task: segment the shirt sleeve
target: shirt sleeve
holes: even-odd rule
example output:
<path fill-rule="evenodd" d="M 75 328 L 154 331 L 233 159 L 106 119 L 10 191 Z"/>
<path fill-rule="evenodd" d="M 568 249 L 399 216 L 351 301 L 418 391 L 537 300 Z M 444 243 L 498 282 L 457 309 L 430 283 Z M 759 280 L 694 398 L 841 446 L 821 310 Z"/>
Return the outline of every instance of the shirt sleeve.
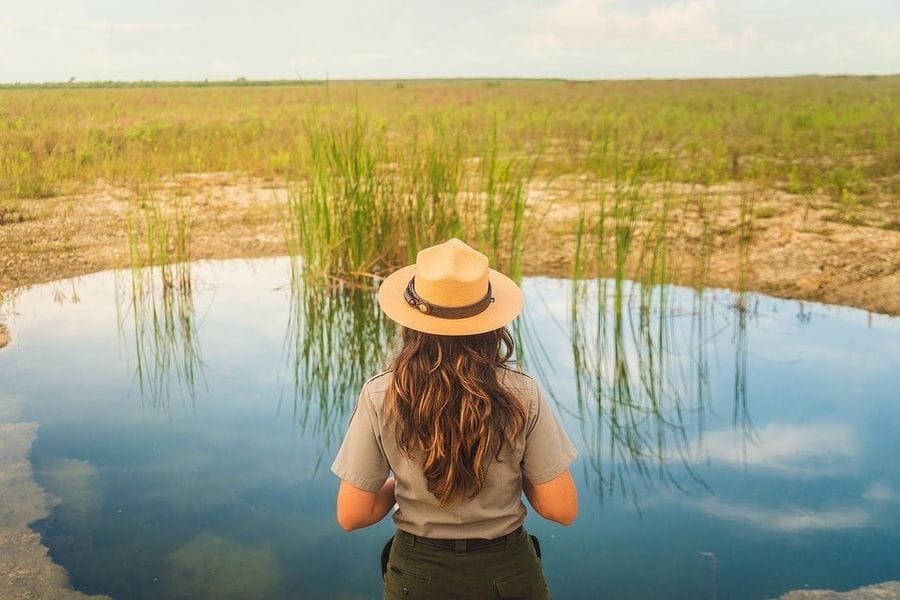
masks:
<path fill-rule="evenodd" d="M 526 430 L 525 449 L 522 462 L 522 474 L 533 484 L 545 483 L 560 475 L 571 463 L 577 455 L 576 450 L 551 408 L 538 384 L 534 382 L 533 399 L 535 413 L 528 424 Z"/>
<path fill-rule="evenodd" d="M 332 472 L 342 479 L 355 487 L 368 491 L 378 491 L 387 479 L 389 472 L 389 465 L 382 448 L 380 432 L 372 404 L 364 386 L 350 420 L 349 426 L 335 460 L 331 467 Z"/>

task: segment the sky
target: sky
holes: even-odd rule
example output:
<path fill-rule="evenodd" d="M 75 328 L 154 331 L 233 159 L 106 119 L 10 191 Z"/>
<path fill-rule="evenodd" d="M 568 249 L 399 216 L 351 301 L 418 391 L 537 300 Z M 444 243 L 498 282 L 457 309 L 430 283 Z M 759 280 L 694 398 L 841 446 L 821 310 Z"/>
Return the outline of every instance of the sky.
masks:
<path fill-rule="evenodd" d="M 900 3 L 896 0 L 677 0 L 373 0 L 253 0 L 0 0 L 0 83 L 22 82 L 112 80 L 346 79 L 396 78 L 503 77 L 596 79 L 772 76 L 802 74 L 883 74 L 900 72 Z"/>

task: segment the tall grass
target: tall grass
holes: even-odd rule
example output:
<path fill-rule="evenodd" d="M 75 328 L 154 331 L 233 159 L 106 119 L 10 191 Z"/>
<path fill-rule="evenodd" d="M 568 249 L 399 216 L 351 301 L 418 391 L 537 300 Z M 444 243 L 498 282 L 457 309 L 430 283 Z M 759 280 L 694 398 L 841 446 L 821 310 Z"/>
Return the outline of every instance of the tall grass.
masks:
<path fill-rule="evenodd" d="M 288 196 L 286 242 L 291 254 L 303 256 L 303 277 L 335 281 L 367 280 L 414 261 L 417 250 L 454 237 L 464 238 L 488 256 L 492 264 L 516 277 L 521 275 L 528 185 L 534 169 L 534 157 L 524 161 L 502 155 L 495 126 L 485 137 L 469 137 L 462 125 L 437 119 L 415 129 L 407 144 L 390 143 L 384 130 L 356 111 L 349 124 L 323 119 L 308 119 L 303 130 L 305 144 L 294 161 L 300 168 Z"/>
<path fill-rule="evenodd" d="M 119 314 L 120 331 L 124 331 L 124 322 L 130 313 L 136 364 L 135 371 L 143 398 L 156 408 L 166 408 L 174 386 L 193 402 L 198 378 L 202 378 L 202 358 L 194 312 L 190 246 L 191 236 L 191 204 L 188 196 L 180 196 L 170 200 L 144 193 L 138 188 L 130 204 L 128 215 L 128 240 L 132 267 L 129 285 L 117 286 L 117 310 Z"/>
<path fill-rule="evenodd" d="M 705 485 L 692 468 L 692 455 L 701 444 L 709 400 L 709 361 L 706 347 L 724 328 L 709 329 L 717 319 L 703 289 L 708 268 L 712 234 L 720 216 L 718 207 L 705 196 L 667 179 L 672 164 L 647 154 L 645 140 L 624 143 L 616 130 L 606 130 L 594 137 L 589 149 L 590 163 L 599 175 L 611 171 L 613 178 L 584 192 L 576 234 L 569 327 L 579 410 L 589 451 L 589 461 L 601 497 L 618 492 L 637 503 L 640 485 L 657 481 L 681 487 L 682 482 L 674 471 L 677 464 L 690 480 Z M 683 255 L 685 242 L 676 236 L 682 225 L 675 216 L 698 210 L 695 260 L 689 267 L 695 286 L 693 309 L 685 316 L 670 306 L 669 270 L 686 268 L 673 262 L 672 255 Z M 753 428 L 747 401 L 747 352 L 745 295 L 740 292 L 732 317 L 735 335 L 734 426 L 740 429 L 743 440 L 753 439 Z M 753 219 L 753 197 L 748 193 L 741 195 L 735 228 L 737 237 L 735 267 L 742 284 L 749 266 Z M 674 325 L 687 319 L 687 346 L 673 347 Z"/>

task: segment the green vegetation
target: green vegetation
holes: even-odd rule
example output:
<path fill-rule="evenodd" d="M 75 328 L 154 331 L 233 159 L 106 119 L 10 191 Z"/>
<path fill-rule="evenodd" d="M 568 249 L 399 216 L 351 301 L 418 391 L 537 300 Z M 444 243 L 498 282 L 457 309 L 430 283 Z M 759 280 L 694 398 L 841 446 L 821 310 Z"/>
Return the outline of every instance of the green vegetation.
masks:
<path fill-rule="evenodd" d="M 411 132 L 407 147 L 389 143 L 387 130 L 373 125 L 357 112 L 348 124 L 321 115 L 304 123 L 305 145 L 289 161 L 296 166 L 296 182 L 290 190 L 287 226 L 287 243 L 290 253 L 302 255 L 305 274 L 320 277 L 368 277 L 414 261 L 417 250 L 454 237 L 465 238 L 491 256 L 493 264 L 517 277 L 521 272 L 527 190 L 536 159 L 519 159 L 500 143 L 495 120 L 484 134 L 474 136 L 458 123 L 436 118 Z"/>
<path fill-rule="evenodd" d="M 234 82 L 78 86 L 8 86 L 0 89 L 0 197 L 5 199 L 62 194 L 99 179 L 129 183 L 139 169 L 158 178 L 186 172 L 230 171 L 266 177 L 283 177 L 292 174 L 286 157 L 309 146 L 305 124 L 311 119 L 350 123 L 362 113 L 371 129 L 383 132 L 386 143 L 398 151 L 409 150 L 424 126 L 436 119 L 455 124 L 470 137 L 490 143 L 488 133 L 494 125 L 504 148 L 523 155 L 544 147 L 539 166 L 542 174 L 583 173 L 590 158 L 588 148 L 598 140 L 617 139 L 620 146 L 643 147 L 644 159 L 660 162 L 654 177 L 706 184 L 734 180 L 783 185 L 791 191 L 866 194 L 871 183 L 900 172 L 898 93 L 900 76 L 870 78 L 822 77 L 752 80 L 575 82 L 555 81 L 427 81 L 342 83 Z M 483 156 L 483 147 L 465 147 L 470 157 Z"/>
<path fill-rule="evenodd" d="M 124 332 L 124 321 L 130 317 L 133 329 L 136 366 L 135 371 L 143 397 L 155 408 L 164 408 L 169 400 L 173 374 L 180 390 L 193 400 L 197 376 L 202 374 L 202 362 L 193 303 L 193 283 L 191 273 L 191 199 L 182 193 L 173 199 L 165 199 L 137 187 L 130 203 L 128 218 L 128 238 L 131 262 L 130 281 L 126 284 L 117 283 L 116 300 L 120 332 Z"/>

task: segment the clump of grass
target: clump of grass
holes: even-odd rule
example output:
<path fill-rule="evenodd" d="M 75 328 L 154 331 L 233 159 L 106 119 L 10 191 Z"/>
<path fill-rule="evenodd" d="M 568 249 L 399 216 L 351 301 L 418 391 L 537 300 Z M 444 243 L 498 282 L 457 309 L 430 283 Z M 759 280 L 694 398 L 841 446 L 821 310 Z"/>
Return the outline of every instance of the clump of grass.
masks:
<path fill-rule="evenodd" d="M 25 222 L 28 218 L 18 203 L 12 200 L 6 200 L 4 201 L 0 201 L 0 226 L 8 224 L 12 224 Z"/>
<path fill-rule="evenodd" d="M 385 258 L 384 253 L 398 252 L 385 243 L 391 237 L 395 237 L 397 203 L 390 192 L 388 171 L 382 161 L 386 148 L 383 135 L 373 129 L 367 120 L 357 112 L 349 127 L 345 128 L 312 120 L 307 121 L 304 132 L 308 143 L 303 157 L 306 168 L 288 195 L 288 246 L 292 254 L 302 254 L 304 271 L 319 277 L 335 277 L 372 273 L 379 270 Z"/>
<path fill-rule="evenodd" d="M 776 211 L 773 207 L 769 206 L 763 206 L 756 208 L 753 212 L 753 217 L 757 219 L 767 219 L 772 218 L 777 215 Z"/>
<path fill-rule="evenodd" d="M 191 205 L 189 196 L 181 195 L 170 201 L 145 192 L 139 187 L 130 203 L 128 218 L 128 239 L 131 262 L 131 281 L 127 293 L 117 289 L 117 308 L 121 328 L 128 312 L 130 312 L 134 334 L 136 372 L 142 395 L 154 407 L 165 408 L 170 397 L 173 379 L 193 402 L 197 380 L 202 373 L 202 360 L 194 313 L 190 244 L 191 238 Z"/>
<path fill-rule="evenodd" d="M 303 274 L 323 280 L 350 280 L 378 275 L 413 261 L 418 250 L 453 237 L 463 238 L 488 255 L 492 263 L 515 276 L 520 276 L 526 213 L 527 189 L 535 163 L 502 156 L 496 126 L 483 139 L 470 139 L 458 123 L 437 119 L 413 130 L 404 143 L 389 143 L 385 131 L 357 112 L 348 126 L 319 118 L 307 120 L 304 130 L 305 145 L 296 161 L 300 170 L 288 196 L 286 242 L 291 254 L 303 256 Z"/>

